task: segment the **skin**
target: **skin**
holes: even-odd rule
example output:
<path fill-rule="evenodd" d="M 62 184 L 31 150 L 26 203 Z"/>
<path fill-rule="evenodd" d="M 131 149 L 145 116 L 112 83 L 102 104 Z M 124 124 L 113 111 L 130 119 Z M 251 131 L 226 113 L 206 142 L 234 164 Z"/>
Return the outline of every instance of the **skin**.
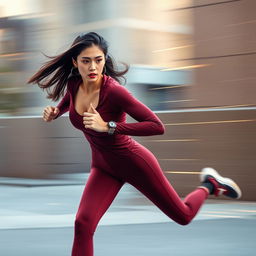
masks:
<path fill-rule="evenodd" d="M 76 60 L 72 58 L 73 65 L 77 68 L 82 78 L 83 82 L 80 87 L 83 92 L 87 95 L 94 93 L 99 90 L 102 84 L 103 77 L 102 73 L 105 63 L 105 57 L 103 52 L 98 46 L 94 45 L 85 49 L 78 55 Z M 108 127 L 107 122 L 105 122 L 91 103 L 88 111 L 83 113 L 83 121 L 84 127 L 100 132 L 107 132 L 109 128 Z M 48 106 L 44 109 L 43 116 L 44 121 L 48 122 L 52 121 L 55 116 L 59 113 L 59 109 L 56 107 Z M 95 73 L 97 74 L 95 78 L 90 78 L 88 75 L 91 73 Z"/>

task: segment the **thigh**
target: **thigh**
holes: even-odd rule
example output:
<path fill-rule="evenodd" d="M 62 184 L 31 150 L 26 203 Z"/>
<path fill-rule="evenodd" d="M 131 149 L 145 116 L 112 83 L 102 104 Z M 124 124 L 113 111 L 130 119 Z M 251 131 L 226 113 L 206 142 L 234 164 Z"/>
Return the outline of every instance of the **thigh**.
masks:
<path fill-rule="evenodd" d="M 76 220 L 83 220 L 89 222 L 93 230 L 94 230 L 98 223 L 100 219 L 109 207 L 124 183 L 118 179 L 102 170 L 96 167 L 92 167 L 90 174 L 84 189 L 76 216 Z"/>
<path fill-rule="evenodd" d="M 164 174 L 163 170 L 161 168 L 159 163 L 153 153 L 143 146 L 131 155 L 131 159 L 130 164 L 126 171 L 126 181 L 138 189 L 142 193 L 146 196 L 157 206 L 166 214 L 176 221 L 180 214 L 189 214 L 188 208 L 183 202 L 169 181 Z"/>

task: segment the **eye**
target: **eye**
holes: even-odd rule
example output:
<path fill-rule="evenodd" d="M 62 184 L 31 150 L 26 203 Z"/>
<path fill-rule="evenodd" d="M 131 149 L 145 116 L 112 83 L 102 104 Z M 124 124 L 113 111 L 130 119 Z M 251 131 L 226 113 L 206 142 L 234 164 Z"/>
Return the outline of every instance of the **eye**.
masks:
<path fill-rule="evenodd" d="M 89 60 L 82 60 L 82 63 L 89 63 Z"/>
<path fill-rule="evenodd" d="M 103 59 L 98 59 L 97 62 L 101 62 L 102 60 Z"/>

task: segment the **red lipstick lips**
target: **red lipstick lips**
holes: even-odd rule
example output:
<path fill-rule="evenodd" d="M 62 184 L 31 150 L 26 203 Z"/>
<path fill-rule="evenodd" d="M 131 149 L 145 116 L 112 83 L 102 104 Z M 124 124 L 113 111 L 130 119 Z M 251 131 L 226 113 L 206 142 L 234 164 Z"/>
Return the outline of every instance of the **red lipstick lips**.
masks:
<path fill-rule="evenodd" d="M 88 75 L 90 78 L 94 78 L 98 75 L 94 73 L 91 73 Z"/>

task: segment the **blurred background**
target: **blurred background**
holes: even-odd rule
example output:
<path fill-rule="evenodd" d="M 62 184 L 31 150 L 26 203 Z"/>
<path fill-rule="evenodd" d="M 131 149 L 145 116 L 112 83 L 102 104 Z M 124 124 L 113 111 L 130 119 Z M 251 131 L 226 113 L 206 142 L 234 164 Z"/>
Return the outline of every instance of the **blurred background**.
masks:
<path fill-rule="evenodd" d="M 94 31 L 100 34 L 109 42 L 111 55 L 118 61 L 128 63 L 130 68 L 125 86 L 140 100 L 154 111 L 165 124 L 166 130 L 165 135 L 150 137 L 133 137 L 138 141 L 150 149 L 156 156 L 165 174 L 180 194 L 184 195 L 192 190 L 198 183 L 198 174 L 201 168 L 208 166 L 214 167 L 224 175 L 235 179 L 241 186 L 244 200 L 256 200 L 255 154 L 256 150 L 255 118 L 256 102 L 255 70 L 256 56 L 256 2 L 252 0 L 184 0 L 180 1 L 170 0 L 96 0 L 92 1 L 84 0 L 0 0 L 0 169 L 2 183 L 5 177 L 39 179 L 64 179 L 72 174 L 89 173 L 91 157 L 89 145 L 80 131 L 74 129 L 69 121 L 67 113 L 54 122 L 45 123 L 42 118 L 43 108 L 47 105 L 57 106 L 57 102 L 52 102 L 46 99 L 46 94 L 36 85 L 29 85 L 25 83 L 47 60 L 43 53 L 47 55 L 56 55 L 67 49 L 78 34 Z M 135 121 L 130 117 L 128 121 Z"/>

